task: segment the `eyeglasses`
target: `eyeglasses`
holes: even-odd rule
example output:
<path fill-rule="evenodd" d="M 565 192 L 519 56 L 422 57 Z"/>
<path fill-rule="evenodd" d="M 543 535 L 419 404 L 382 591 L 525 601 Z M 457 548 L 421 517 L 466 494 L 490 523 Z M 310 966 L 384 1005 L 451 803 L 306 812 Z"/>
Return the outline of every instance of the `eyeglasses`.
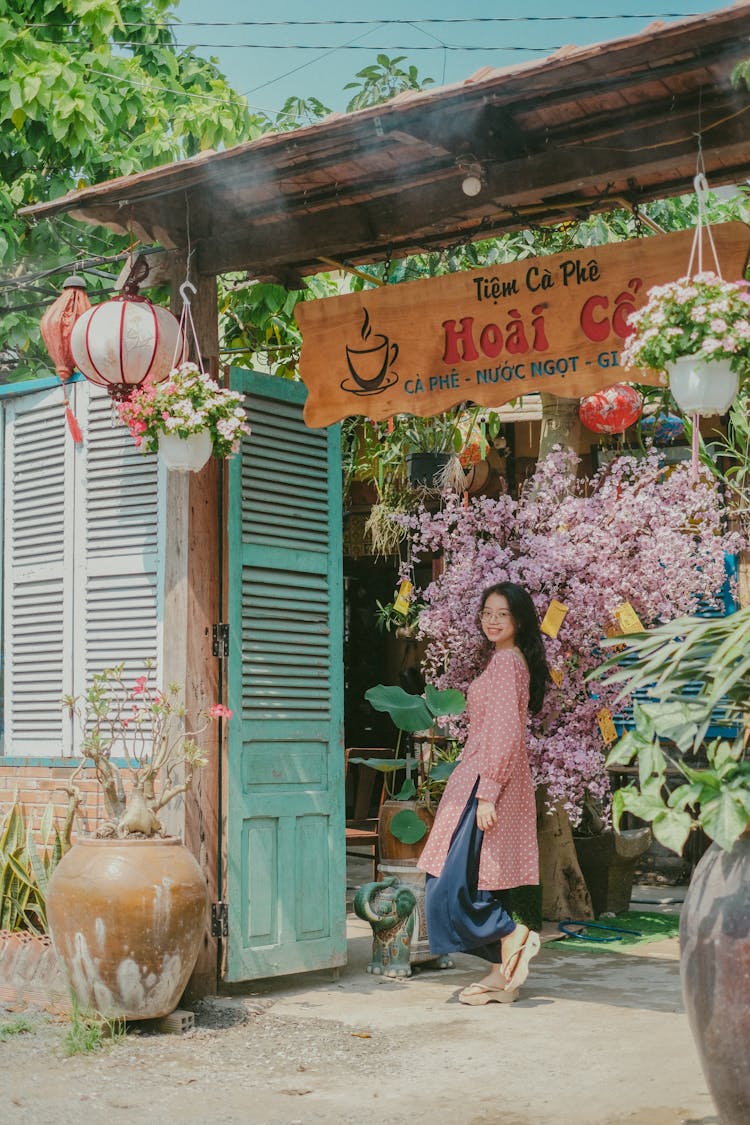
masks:
<path fill-rule="evenodd" d="M 480 617 L 483 622 L 498 623 L 502 623 L 512 617 L 511 613 L 508 611 L 501 611 L 493 612 L 485 610 L 481 612 Z"/>

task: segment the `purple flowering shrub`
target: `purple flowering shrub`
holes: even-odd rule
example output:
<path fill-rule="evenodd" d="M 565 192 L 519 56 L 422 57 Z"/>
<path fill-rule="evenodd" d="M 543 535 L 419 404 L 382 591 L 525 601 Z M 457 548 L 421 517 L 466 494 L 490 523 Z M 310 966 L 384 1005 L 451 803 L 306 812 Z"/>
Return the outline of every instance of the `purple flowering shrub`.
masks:
<path fill-rule="evenodd" d="M 654 452 L 643 459 L 621 457 L 590 479 L 577 479 L 571 488 L 571 454 L 557 448 L 539 466 L 518 501 L 506 495 L 498 499 L 447 497 L 441 510 L 396 517 L 408 529 L 412 558 L 433 552 L 442 554 L 443 572 L 418 595 L 425 601 L 419 620 L 420 634 L 428 640 L 424 670 L 427 680 L 438 687 L 465 690 L 485 664 L 488 652 L 476 621 L 482 590 L 495 583 L 510 580 L 529 589 L 541 621 L 552 598 L 569 608 L 557 638 L 544 637 L 549 665 L 562 679 L 561 687 L 550 683 L 543 709 L 533 720 L 528 748 L 536 784 L 546 785 L 551 803 L 560 803 L 577 825 L 586 793 L 608 804 L 609 788 L 605 765 L 605 750 L 596 715 L 605 706 L 614 714 L 628 701 L 615 702 L 616 691 L 597 682 L 593 696 L 583 678 L 603 660 L 600 638 L 618 628 L 613 610 L 629 601 L 645 627 L 696 612 L 700 605 L 716 606 L 725 578 L 724 555 L 741 547 L 739 536 L 722 531 L 721 500 L 713 480 L 694 480 L 688 464 L 665 472 Z M 454 722 L 453 734 L 463 736 L 465 717 Z"/>

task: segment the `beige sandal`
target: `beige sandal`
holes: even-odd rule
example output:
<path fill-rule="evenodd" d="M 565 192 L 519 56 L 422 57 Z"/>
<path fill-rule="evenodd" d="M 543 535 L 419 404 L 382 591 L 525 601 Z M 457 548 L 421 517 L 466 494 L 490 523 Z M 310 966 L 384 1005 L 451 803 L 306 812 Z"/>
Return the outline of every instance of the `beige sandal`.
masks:
<path fill-rule="evenodd" d="M 476 983 L 470 985 L 459 993 L 458 998 L 461 1003 L 469 1005 L 485 1005 L 491 1002 L 504 1003 L 511 1003 L 518 998 L 518 988 L 495 988 Z"/>
<path fill-rule="evenodd" d="M 538 954 L 541 946 L 541 941 L 538 933 L 530 930 L 522 946 L 511 955 L 509 962 L 516 961 L 515 966 L 508 979 L 506 990 L 516 990 L 526 981 L 529 971 L 529 964 L 532 958 Z"/>

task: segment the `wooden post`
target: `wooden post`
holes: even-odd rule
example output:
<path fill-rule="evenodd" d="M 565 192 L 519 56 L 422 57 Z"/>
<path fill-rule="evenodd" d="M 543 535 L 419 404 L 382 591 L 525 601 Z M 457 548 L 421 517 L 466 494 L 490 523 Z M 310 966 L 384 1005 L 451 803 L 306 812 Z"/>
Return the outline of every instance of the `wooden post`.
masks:
<path fill-rule="evenodd" d="M 219 525 L 219 464 L 213 457 L 199 473 L 169 473 L 167 485 L 166 587 L 165 594 L 164 651 L 165 681 L 184 684 L 188 728 L 196 729 L 203 709 L 218 701 L 219 663 L 212 653 L 212 625 L 220 620 L 219 597 L 220 538 L 224 531 Z M 181 835 L 206 875 L 211 903 L 219 898 L 218 858 L 220 825 L 219 820 L 219 748 L 216 724 L 212 724 L 201 739 L 208 758 L 208 765 L 197 771 L 191 790 L 186 793 L 184 803 L 164 818 L 170 830 Z M 193 280 L 198 292 L 191 294 L 191 307 L 205 368 L 214 376 L 218 376 L 218 316 L 216 278 L 201 275 Z M 217 942 L 207 929 L 195 969 L 188 987 L 188 996 L 197 997 L 218 991 Z M 185 277 L 183 260 L 175 262 L 172 289 L 172 308 L 178 315 L 181 307 L 179 287 Z"/>

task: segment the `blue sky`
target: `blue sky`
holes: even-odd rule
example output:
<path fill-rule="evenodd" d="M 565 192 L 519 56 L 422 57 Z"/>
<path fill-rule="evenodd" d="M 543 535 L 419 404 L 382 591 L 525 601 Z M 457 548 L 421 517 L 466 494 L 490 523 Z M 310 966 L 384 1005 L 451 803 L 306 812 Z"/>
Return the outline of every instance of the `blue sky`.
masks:
<path fill-rule="evenodd" d="M 417 65 L 421 77 L 433 77 L 438 85 L 460 81 L 485 66 L 501 67 L 540 57 L 566 44 L 582 45 L 634 34 L 658 18 L 670 23 L 675 17 L 708 12 L 730 5 L 706 0 L 579 0 L 528 0 L 527 4 L 505 0 L 468 0 L 467 6 L 442 0 L 381 0 L 375 5 L 356 0 L 280 0 L 266 6 L 249 0 L 180 0 L 176 15 L 186 24 L 176 32 L 180 44 L 217 44 L 196 49 L 202 54 L 216 56 L 235 90 L 246 95 L 251 106 L 274 114 L 289 96 L 316 97 L 335 110 L 343 110 L 350 95 L 342 89 L 358 70 L 374 62 L 379 49 L 390 55 L 407 55 L 404 66 Z M 237 26 L 243 21 L 279 21 L 410 20 L 410 25 L 334 23 L 321 26 Z M 472 18 L 506 17 L 509 22 L 475 23 L 418 23 L 420 19 L 466 20 Z M 188 21 L 232 24 L 224 27 L 189 26 Z M 619 18 L 596 19 L 604 13 Z M 307 44 L 312 49 L 292 49 Z"/>

